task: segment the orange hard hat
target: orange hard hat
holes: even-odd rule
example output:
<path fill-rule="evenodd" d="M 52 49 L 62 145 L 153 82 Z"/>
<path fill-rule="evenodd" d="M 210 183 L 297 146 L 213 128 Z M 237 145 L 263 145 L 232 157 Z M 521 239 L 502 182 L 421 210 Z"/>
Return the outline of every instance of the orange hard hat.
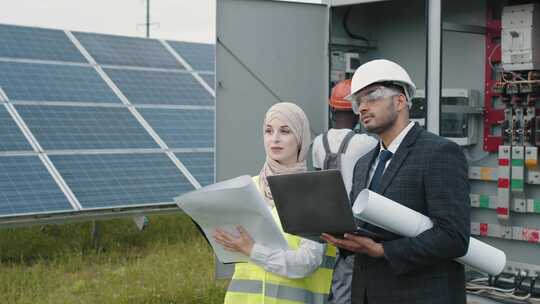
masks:
<path fill-rule="evenodd" d="M 350 101 L 345 98 L 350 95 L 351 89 L 351 80 L 347 79 L 339 82 L 333 87 L 330 98 L 329 103 L 333 110 L 348 111 L 352 111 L 352 106 Z"/>

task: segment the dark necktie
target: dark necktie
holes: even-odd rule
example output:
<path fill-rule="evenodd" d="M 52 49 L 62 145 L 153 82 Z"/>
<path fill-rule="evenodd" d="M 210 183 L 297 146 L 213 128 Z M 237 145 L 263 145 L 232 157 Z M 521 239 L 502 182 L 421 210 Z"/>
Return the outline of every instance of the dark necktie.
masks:
<path fill-rule="evenodd" d="M 371 181 L 369 188 L 371 191 L 378 192 L 381 182 L 381 178 L 382 178 L 386 163 L 392 157 L 393 153 L 385 149 L 381 151 L 380 152 L 378 158 L 378 163 Z"/>

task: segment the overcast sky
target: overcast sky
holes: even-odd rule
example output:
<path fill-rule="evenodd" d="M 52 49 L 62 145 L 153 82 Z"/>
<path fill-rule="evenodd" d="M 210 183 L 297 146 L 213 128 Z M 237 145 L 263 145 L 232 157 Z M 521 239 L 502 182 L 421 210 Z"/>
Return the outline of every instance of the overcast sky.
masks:
<path fill-rule="evenodd" d="M 146 18 L 146 0 L 0 0 L 0 23 L 43 27 L 102 33 L 144 37 L 146 32 L 144 25 Z M 215 0 L 150 0 L 150 11 L 151 23 L 158 23 L 151 27 L 150 34 L 151 38 L 160 38 L 187 41 L 215 43 Z"/>

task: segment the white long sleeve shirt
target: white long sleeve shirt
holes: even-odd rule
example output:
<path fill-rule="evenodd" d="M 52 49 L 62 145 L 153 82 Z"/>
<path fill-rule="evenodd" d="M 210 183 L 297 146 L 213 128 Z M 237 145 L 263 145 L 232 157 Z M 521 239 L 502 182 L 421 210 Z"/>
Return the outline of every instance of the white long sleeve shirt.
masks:
<path fill-rule="evenodd" d="M 260 244 L 255 243 L 251 251 L 250 260 L 267 271 L 279 275 L 292 279 L 303 278 L 314 272 L 321 264 L 326 250 L 326 245 L 313 241 L 301 238 L 299 246 L 297 250 L 291 250 L 271 249 Z M 277 220 L 276 223 L 282 231 L 281 223 Z"/>
<path fill-rule="evenodd" d="M 355 165 L 358 159 L 373 149 L 377 145 L 378 140 L 366 134 L 357 134 L 351 138 L 346 152 L 342 155 L 341 162 L 341 171 L 344 184 L 348 195 L 350 192 L 352 187 L 352 183 Z M 322 168 L 326 157 L 326 152 L 323 145 L 322 134 L 321 134 L 314 138 L 312 152 L 313 166 L 320 169 Z M 348 129 L 330 129 L 328 132 L 328 140 L 331 153 L 337 153 L 338 150 L 344 138 L 352 130 Z"/>

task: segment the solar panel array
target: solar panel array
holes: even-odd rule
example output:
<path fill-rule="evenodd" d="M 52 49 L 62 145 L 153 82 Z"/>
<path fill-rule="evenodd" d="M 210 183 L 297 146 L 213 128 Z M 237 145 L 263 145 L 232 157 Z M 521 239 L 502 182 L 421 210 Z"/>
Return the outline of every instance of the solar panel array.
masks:
<path fill-rule="evenodd" d="M 0 25 L 0 157 L 0 220 L 44 214 L 75 214 L 81 211 L 169 205 L 177 195 L 214 182 L 215 102 L 214 96 L 215 58 L 214 45 L 66 31 L 7 25 Z"/>

